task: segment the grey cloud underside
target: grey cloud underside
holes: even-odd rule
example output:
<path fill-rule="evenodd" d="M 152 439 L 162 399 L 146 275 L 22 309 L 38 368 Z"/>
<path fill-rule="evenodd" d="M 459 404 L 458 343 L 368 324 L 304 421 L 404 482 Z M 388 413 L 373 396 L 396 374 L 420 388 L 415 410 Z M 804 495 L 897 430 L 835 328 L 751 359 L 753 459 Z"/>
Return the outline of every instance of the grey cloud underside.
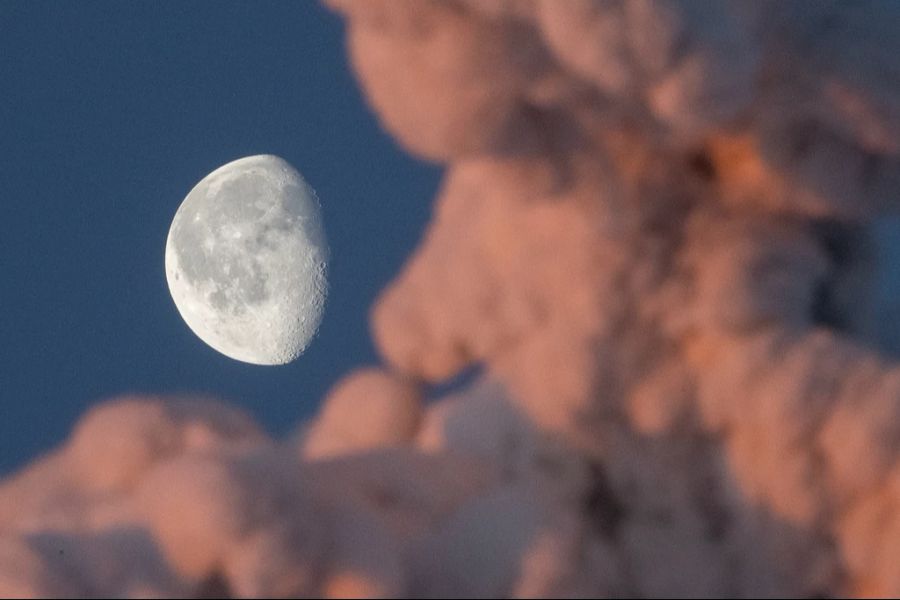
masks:
<path fill-rule="evenodd" d="M 275 156 L 260 156 L 242 159 L 224 166 L 203 179 L 189 194 L 175 216 L 170 232 L 166 260 L 169 285 L 180 312 L 194 332 L 212 347 L 233 358 L 258 364 L 284 364 L 299 356 L 314 336 L 321 321 L 327 292 L 327 269 L 328 251 L 315 194 L 292 167 Z"/>

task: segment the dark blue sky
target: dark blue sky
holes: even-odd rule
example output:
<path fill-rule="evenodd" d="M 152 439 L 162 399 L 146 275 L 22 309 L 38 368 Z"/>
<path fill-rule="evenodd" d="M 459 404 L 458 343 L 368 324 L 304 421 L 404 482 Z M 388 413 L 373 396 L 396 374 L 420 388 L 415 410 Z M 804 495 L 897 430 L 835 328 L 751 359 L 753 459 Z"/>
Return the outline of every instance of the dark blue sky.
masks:
<path fill-rule="evenodd" d="M 368 310 L 379 290 L 395 275 L 423 232 L 440 174 L 439 169 L 410 159 L 384 134 L 367 108 L 347 66 L 340 19 L 314 2 L 0 2 L 0 388 L 0 474 L 62 441 L 75 420 L 91 403 L 125 392 L 207 392 L 242 405 L 273 433 L 282 433 L 313 412 L 330 385 L 352 367 L 376 361 L 367 325 Z M 260 153 L 279 154 L 299 169 L 321 197 L 333 257 L 330 301 L 319 337 L 301 358 L 286 367 L 260 367 L 236 362 L 207 347 L 183 323 L 167 291 L 163 265 L 165 240 L 172 216 L 190 188 L 211 170 L 235 158 Z"/>

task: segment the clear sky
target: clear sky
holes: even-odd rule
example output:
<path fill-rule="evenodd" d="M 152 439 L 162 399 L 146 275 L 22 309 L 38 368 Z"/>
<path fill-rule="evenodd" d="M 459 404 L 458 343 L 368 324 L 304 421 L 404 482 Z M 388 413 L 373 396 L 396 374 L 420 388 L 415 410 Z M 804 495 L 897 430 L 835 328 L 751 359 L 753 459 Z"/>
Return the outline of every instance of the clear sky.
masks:
<path fill-rule="evenodd" d="M 0 474 L 62 441 L 77 418 L 92 403 L 126 392 L 205 392 L 243 406 L 271 431 L 279 435 L 313 412 L 329 387 L 348 369 L 376 361 L 367 324 L 368 311 L 379 290 L 396 274 L 422 234 L 441 173 L 438 168 L 411 160 L 380 128 L 365 104 L 347 65 L 340 18 L 313 2 L 0 2 L 0 406 Z M 297 167 L 319 194 L 332 251 L 331 294 L 319 337 L 299 360 L 285 367 L 261 367 L 235 362 L 208 347 L 185 326 L 168 293 L 162 261 L 171 217 L 191 187 L 214 168 L 239 157 L 262 153 L 278 154 Z"/>

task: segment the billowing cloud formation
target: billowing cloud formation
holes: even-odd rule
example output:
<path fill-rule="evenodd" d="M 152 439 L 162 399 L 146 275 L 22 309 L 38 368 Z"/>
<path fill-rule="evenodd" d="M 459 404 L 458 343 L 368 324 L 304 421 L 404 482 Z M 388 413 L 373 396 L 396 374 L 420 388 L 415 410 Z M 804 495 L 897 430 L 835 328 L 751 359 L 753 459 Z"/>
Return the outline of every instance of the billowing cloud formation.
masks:
<path fill-rule="evenodd" d="M 900 582 L 900 368 L 877 345 L 898 346 L 870 316 L 879 314 L 873 222 L 896 208 L 900 178 L 900 10 L 889 3 L 662 1 L 330 1 L 347 20 L 349 53 L 361 83 L 382 124 L 412 153 L 447 164 L 446 177 L 424 243 L 372 310 L 373 334 L 388 367 L 361 370 L 336 386 L 316 418 L 283 443 L 268 439 L 244 416 L 212 402 L 133 399 L 102 405 L 86 416 L 65 446 L 0 485 L 0 595 L 150 595 L 503 597 L 899 595 Z M 443 382 L 469 369 L 481 373 L 459 391 L 423 405 L 421 384 Z"/>

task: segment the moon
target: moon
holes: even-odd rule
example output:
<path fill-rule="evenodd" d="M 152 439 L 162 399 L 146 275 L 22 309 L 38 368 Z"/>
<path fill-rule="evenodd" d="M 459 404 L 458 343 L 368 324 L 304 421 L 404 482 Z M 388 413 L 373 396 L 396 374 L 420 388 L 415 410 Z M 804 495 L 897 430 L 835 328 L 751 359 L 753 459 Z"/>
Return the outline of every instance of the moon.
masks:
<path fill-rule="evenodd" d="M 166 243 L 165 264 L 167 282 L 176 307 L 191 330 L 208 345 L 232 359 L 259 365 L 287 364 L 301 355 L 315 336 L 322 320 L 328 288 L 327 275 L 329 252 L 317 196 L 295 168 L 275 155 L 258 155 L 235 160 L 208 174 L 189 192 L 173 218 Z"/>

